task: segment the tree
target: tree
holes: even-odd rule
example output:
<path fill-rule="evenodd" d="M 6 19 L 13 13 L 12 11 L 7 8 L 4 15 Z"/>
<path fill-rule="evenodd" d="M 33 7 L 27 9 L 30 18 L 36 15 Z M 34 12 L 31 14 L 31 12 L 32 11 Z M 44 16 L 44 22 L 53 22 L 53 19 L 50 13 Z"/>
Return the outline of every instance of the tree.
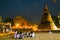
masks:
<path fill-rule="evenodd" d="M 2 32 L 2 26 L 0 24 L 0 32 Z"/>
<path fill-rule="evenodd" d="M 4 22 L 7 23 L 7 22 L 11 23 L 12 26 L 14 23 L 12 18 L 8 17 L 6 18 L 5 18 Z"/>
<path fill-rule="evenodd" d="M 59 22 L 58 18 L 56 16 L 52 16 L 52 18 L 56 26 L 58 26 Z"/>

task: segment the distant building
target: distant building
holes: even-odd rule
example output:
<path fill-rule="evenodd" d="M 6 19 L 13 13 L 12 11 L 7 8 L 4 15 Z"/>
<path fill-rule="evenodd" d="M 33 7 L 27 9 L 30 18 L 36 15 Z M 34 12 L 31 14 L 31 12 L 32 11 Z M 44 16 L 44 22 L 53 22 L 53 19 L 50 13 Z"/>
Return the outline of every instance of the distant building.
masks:
<path fill-rule="evenodd" d="M 0 32 L 10 32 L 11 30 L 11 23 L 4 23 L 2 20 L 2 16 L 0 16 Z"/>

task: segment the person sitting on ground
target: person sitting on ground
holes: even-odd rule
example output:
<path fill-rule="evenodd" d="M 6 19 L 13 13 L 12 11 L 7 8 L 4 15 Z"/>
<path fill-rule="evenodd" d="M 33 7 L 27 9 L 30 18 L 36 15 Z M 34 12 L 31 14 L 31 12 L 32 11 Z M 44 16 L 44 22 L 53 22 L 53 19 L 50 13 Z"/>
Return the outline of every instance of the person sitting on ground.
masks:
<path fill-rule="evenodd" d="M 17 36 L 18 39 L 20 36 L 20 34 L 18 32 L 16 36 Z"/>
<path fill-rule="evenodd" d="M 30 37 L 30 32 L 27 32 L 27 37 Z"/>
<path fill-rule="evenodd" d="M 17 32 L 16 30 L 15 34 L 19 33 Z"/>
<path fill-rule="evenodd" d="M 14 34 L 14 38 L 17 38 L 17 30 Z"/>
<path fill-rule="evenodd" d="M 20 32 L 20 36 L 19 39 L 22 39 L 24 37 L 22 32 Z"/>
<path fill-rule="evenodd" d="M 34 38 L 35 37 L 35 33 L 33 32 L 32 31 L 30 37 Z"/>

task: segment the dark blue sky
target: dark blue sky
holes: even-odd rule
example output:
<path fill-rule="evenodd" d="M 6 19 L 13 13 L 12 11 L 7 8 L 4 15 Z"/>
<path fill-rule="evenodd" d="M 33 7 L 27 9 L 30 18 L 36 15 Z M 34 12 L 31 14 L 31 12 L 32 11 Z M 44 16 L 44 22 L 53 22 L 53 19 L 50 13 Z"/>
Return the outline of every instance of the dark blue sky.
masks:
<path fill-rule="evenodd" d="M 46 3 L 48 7 L 51 14 L 54 15 L 58 15 L 58 14 L 60 11 L 60 0 L 55 1 L 57 2 L 52 2 L 52 0 L 44 0 L 46 1 L 42 0 L 0 0 L 0 16 L 2 16 L 2 18 L 6 18 L 4 17 L 9 16 L 13 18 L 18 15 L 21 16 L 22 16 L 28 20 L 29 21 L 33 23 L 39 23 L 42 15 L 43 13 L 44 6 Z"/>

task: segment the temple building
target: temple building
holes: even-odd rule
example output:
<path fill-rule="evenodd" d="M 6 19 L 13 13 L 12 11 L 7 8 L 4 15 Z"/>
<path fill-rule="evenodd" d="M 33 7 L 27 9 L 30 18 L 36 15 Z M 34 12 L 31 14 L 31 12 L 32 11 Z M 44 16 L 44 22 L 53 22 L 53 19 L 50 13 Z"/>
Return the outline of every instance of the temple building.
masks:
<path fill-rule="evenodd" d="M 54 21 L 52 19 L 50 12 L 48 10 L 47 4 L 44 8 L 44 13 L 42 17 L 41 22 L 38 26 L 39 29 L 44 31 L 47 30 L 58 30 L 58 29 L 54 23 Z"/>

